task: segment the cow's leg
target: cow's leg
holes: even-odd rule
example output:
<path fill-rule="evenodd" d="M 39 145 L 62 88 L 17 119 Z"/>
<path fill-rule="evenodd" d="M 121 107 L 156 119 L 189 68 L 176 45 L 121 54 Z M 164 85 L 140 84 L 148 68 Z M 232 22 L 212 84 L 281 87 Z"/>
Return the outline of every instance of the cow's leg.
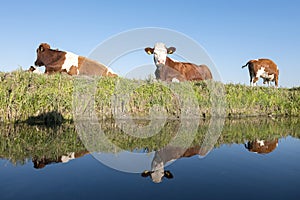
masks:
<path fill-rule="evenodd" d="M 256 75 L 253 70 L 252 67 L 251 69 L 249 65 L 249 69 L 250 81 L 250 86 L 254 86 L 254 78 Z"/>
<path fill-rule="evenodd" d="M 276 74 L 274 78 L 275 80 L 275 87 L 278 88 L 278 76 Z"/>
<path fill-rule="evenodd" d="M 257 84 L 257 82 L 259 78 L 258 77 L 254 77 L 253 82 L 253 86 L 256 86 Z"/>
<path fill-rule="evenodd" d="M 253 86 L 253 78 L 250 74 L 250 86 Z"/>
<path fill-rule="evenodd" d="M 264 78 L 263 79 L 263 84 L 266 84 L 266 82 L 269 88 L 270 85 L 270 79 Z"/>

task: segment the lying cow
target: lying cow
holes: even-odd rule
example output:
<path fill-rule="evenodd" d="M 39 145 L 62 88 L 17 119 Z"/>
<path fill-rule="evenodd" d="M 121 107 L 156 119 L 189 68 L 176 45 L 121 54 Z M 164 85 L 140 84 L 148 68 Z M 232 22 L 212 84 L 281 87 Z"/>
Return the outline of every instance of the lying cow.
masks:
<path fill-rule="evenodd" d="M 73 152 L 66 154 L 65 154 L 54 159 L 51 159 L 43 157 L 38 159 L 39 158 L 33 158 L 32 161 L 34 165 L 34 168 L 39 169 L 43 168 L 47 165 L 53 164 L 56 163 L 66 163 L 70 161 L 71 160 L 82 157 L 87 154 L 89 154 L 89 152 L 85 150 L 83 151 L 77 152 Z"/>
<path fill-rule="evenodd" d="M 35 62 L 35 66 L 45 66 L 45 73 L 50 74 L 60 72 L 65 72 L 70 75 L 94 75 L 103 76 L 116 77 L 117 75 L 109 68 L 97 62 L 70 52 L 61 51 L 56 49 L 50 49 L 50 45 L 46 43 L 39 44 L 37 51 L 37 58 Z"/>
<path fill-rule="evenodd" d="M 178 62 L 173 60 L 166 55 L 171 54 L 176 51 L 176 47 L 171 47 L 167 48 L 165 44 L 161 43 L 156 43 L 154 48 L 147 47 L 145 50 L 149 55 L 154 54 L 154 61 L 157 68 L 155 72 L 156 79 L 169 82 L 174 81 L 198 81 L 212 79 L 212 75 L 210 69 L 205 65 L 198 65 L 190 63 L 184 62 Z"/>
<path fill-rule="evenodd" d="M 276 140 L 269 140 L 271 141 L 263 140 L 259 140 L 249 141 L 246 145 L 245 143 L 245 148 L 249 150 L 251 152 L 262 154 L 266 154 L 272 152 L 278 145 L 278 139 L 274 139 Z"/>
<path fill-rule="evenodd" d="M 272 83 L 272 81 L 275 82 L 275 86 L 278 87 L 278 81 L 279 71 L 276 64 L 271 60 L 269 59 L 259 59 L 257 60 L 251 60 L 245 65 L 241 67 L 243 68 L 247 66 L 248 66 L 250 78 L 250 85 L 252 86 L 256 85 L 256 83 L 260 77 L 263 78 L 263 84 L 268 83 L 269 86 L 271 80 Z"/>
<path fill-rule="evenodd" d="M 165 170 L 164 166 L 169 162 L 174 161 L 174 160 L 186 157 L 191 157 L 195 155 L 205 156 L 208 152 L 208 149 L 203 148 L 199 146 L 191 147 L 187 149 L 185 148 L 168 146 L 155 152 L 155 154 L 151 164 L 151 171 L 145 170 L 141 175 L 142 177 L 146 177 L 150 176 L 153 182 L 156 183 L 160 183 L 164 177 L 169 179 L 173 178 L 173 174 L 169 171 Z"/>

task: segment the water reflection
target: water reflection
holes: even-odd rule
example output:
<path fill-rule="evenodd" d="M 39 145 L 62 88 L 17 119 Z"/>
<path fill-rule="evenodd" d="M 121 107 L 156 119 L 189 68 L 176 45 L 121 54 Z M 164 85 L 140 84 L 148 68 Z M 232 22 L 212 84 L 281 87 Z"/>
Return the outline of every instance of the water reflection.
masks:
<path fill-rule="evenodd" d="M 245 144 L 245 148 L 249 150 L 251 152 L 262 154 L 267 154 L 275 150 L 275 149 L 278 145 L 278 138 L 276 138 L 272 140 L 259 140 L 257 139 L 253 141 L 249 141 Z"/>
<path fill-rule="evenodd" d="M 86 153 L 86 149 L 77 135 L 73 124 L 65 124 L 60 126 L 54 127 L 36 125 L 20 124 L 12 124 L 6 125 L 2 124 L 0 127 L 0 158 L 5 159 L 16 165 L 23 165 L 32 160 L 34 168 L 42 168 L 51 163 L 65 162 L 72 158 L 76 158 L 78 154 Z"/>
<path fill-rule="evenodd" d="M 48 158 L 44 156 L 42 157 L 38 157 L 32 158 L 32 161 L 34 165 L 34 168 L 39 169 L 43 168 L 47 165 L 61 163 L 65 163 L 69 162 L 69 161 L 74 159 L 79 158 L 87 154 L 89 154 L 89 151 L 85 150 L 78 152 L 72 152 L 62 155 L 58 157 L 52 158 Z"/>
<path fill-rule="evenodd" d="M 221 135 L 208 138 L 206 134 L 209 129 L 210 124 L 210 120 L 199 120 L 199 124 L 198 128 L 189 129 L 190 124 L 188 122 L 181 126 L 185 131 L 177 140 L 170 145 L 170 141 L 175 138 L 174 132 L 178 131 L 180 121 L 174 120 L 168 120 L 157 134 L 153 134 L 148 138 L 141 138 L 126 134 L 113 120 L 101 121 L 100 123 L 108 140 L 119 148 L 117 149 L 102 143 L 95 143 L 94 151 L 87 150 L 76 133 L 74 124 L 64 124 L 55 128 L 48 128 L 43 126 L 22 124 L 16 125 L 0 125 L 0 158 L 19 166 L 32 161 L 34 168 L 41 169 L 50 164 L 64 163 L 90 153 L 97 153 L 106 154 L 108 159 L 114 159 L 125 151 L 139 153 L 149 157 L 149 153 L 153 154 L 148 167 L 142 166 L 139 173 L 144 172 L 141 176 L 150 177 L 155 182 L 161 182 L 163 177 L 170 178 L 174 177 L 172 172 L 166 170 L 166 166 L 175 160 L 196 155 L 203 157 L 207 155 L 212 148 L 217 148 L 223 145 L 239 144 L 243 146 L 250 152 L 255 152 L 259 154 L 268 154 L 273 153 L 275 149 L 278 149 L 278 142 L 280 138 L 291 136 L 295 138 L 300 138 L 300 119 L 296 118 L 278 118 L 274 120 L 267 118 L 253 118 L 247 119 L 226 120 Z M 183 145 L 179 142 L 193 135 L 192 141 L 189 146 Z M 144 121 L 136 121 L 141 126 L 149 124 Z M 147 152 L 137 152 L 137 149 L 147 149 Z M 127 125 L 126 130 L 131 128 Z M 124 121 L 123 126 L 127 124 Z"/>
<path fill-rule="evenodd" d="M 158 183 L 160 183 L 164 177 L 169 178 L 167 179 L 173 178 L 173 174 L 169 171 L 164 169 L 167 162 L 172 162 L 178 159 L 183 158 L 191 157 L 195 155 L 199 155 L 203 156 L 208 152 L 204 152 L 202 148 L 199 146 L 192 147 L 187 149 L 178 147 L 167 146 L 169 147 L 167 147 L 159 150 L 155 152 L 155 154 L 151 164 L 151 171 L 146 170 L 142 173 L 142 177 L 146 177 L 150 176 L 153 182 Z"/>

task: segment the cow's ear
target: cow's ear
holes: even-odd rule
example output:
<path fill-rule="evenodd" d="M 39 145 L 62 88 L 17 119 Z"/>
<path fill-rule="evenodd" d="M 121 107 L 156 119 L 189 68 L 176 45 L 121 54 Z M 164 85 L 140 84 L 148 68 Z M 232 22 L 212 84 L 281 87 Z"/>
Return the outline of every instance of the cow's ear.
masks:
<path fill-rule="evenodd" d="M 174 47 L 171 47 L 167 48 L 167 53 L 170 54 L 174 53 L 176 50 L 176 48 Z"/>
<path fill-rule="evenodd" d="M 50 49 L 50 45 L 46 43 L 41 43 L 38 49 L 41 53 L 42 52 L 46 50 L 46 49 Z"/>
<path fill-rule="evenodd" d="M 164 171 L 164 177 L 169 178 L 167 179 L 172 179 L 173 177 L 172 173 L 169 171 Z"/>
<path fill-rule="evenodd" d="M 142 177 L 146 177 L 150 176 L 152 172 L 150 171 L 145 170 L 141 175 Z"/>
<path fill-rule="evenodd" d="M 154 50 L 153 48 L 147 47 L 146 49 L 145 47 L 145 52 L 150 55 L 153 54 Z"/>
<path fill-rule="evenodd" d="M 39 47 L 39 51 L 42 52 L 45 50 L 43 46 L 42 45 Z"/>

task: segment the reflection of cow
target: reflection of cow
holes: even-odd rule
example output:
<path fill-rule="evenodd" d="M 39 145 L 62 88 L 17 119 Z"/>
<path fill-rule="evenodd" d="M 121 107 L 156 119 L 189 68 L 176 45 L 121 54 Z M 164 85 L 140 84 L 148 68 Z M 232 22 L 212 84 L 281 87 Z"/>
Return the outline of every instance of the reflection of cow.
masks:
<path fill-rule="evenodd" d="M 278 145 L 278 139 L 274 139 L 274 140 L 267 141 L 265 140 L 261 140 L 249 141 L 246 145 L 245 143 L 245 148 L 246 148 L 251 152 L 253 152 L 261 154 L 266 154 L 272 152 Z"/>
<path fill-rule="evenodd" d="M 33 158 L 32 161 L 34 164 L 34 168 L 39 169 L 43 168 L 47 165 L 57 163 L 66 163 L 73 159 L 81 157 L 87 154 L 89 154 L 89 152 L 85 150 L 86 151 L 77 152 L 73 152 L 60 156 L 55 159 L 50 159 L 45 157 L 41 158 Z"/>
<path fill-rule="evenodd" d="M 208 152 L 207 150 L 202 148 L 199 146 L 191 147 L 187 149 L 179 147 L 175 147 L 169 146 L 167 147 L 155 152 L 155 154 L 151 164 L 151 171 L 149 171 L 145 170 L 141 175 L 144 177 L 146 177 L 150 176 L 153 182 L 157 183 L 161 182 L 163 177 L 165 177 L 169 179 L 174 177 L 170 171 L 164 170 L 164 168 L 165 164 L 171 161 L 174 161 L 180 158 L 189 157 L 193 157 L 191 156 L 198 155 L 205 156 Z"/>

